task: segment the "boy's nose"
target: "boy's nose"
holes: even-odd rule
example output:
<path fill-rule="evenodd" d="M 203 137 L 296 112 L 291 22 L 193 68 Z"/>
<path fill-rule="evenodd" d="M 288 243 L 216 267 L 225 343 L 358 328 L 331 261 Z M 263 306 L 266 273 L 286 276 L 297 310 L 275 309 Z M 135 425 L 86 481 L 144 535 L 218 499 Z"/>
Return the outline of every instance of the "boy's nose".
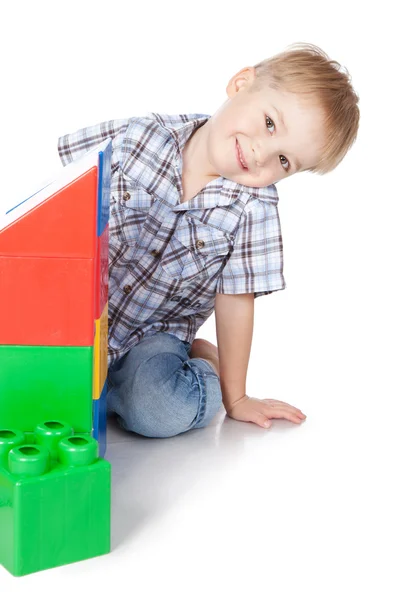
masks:
<path fill-rule="evenodd" d="M 275 153 L 267 150 L 260 152 L 256 156 L 256 165 L 261 168 L 267 166 L 272 163 L 276 155 Z"/>
<path fill-rule="evenodd" d="M 273 159 L 276 155 L 275 149 L 271 147 L 271 144 L 264 142 L 256 142 L 253 148 L 254 156 L 257 167 L 263 167 L 269 164 Z"/>

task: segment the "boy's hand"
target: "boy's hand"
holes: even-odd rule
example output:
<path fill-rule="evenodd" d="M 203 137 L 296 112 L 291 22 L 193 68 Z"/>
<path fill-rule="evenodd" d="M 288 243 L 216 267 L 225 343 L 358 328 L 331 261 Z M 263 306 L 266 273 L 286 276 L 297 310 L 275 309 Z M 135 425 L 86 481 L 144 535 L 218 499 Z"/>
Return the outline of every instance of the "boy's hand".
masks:
<path fill-rule="evenodd" d="M 252 422 L 264 428 L 269 428 L 271 425 L 271 419 L 277 418 L 282 419 L 286 419 L 294 423 L 300 424 L 305 420 L 306 416 L 298 409 L 284 402 L 278 400 L 266 399 L 262 400 L 245 395 L 227 409 L 228 416 L 239 421 Z"/>

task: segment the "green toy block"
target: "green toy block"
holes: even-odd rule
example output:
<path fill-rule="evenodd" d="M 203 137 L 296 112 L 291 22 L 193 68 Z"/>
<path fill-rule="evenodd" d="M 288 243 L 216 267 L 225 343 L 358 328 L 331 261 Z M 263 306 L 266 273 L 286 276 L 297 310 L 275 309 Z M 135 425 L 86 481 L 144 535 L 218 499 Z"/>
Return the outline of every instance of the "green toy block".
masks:
<path fill-rule="evenodd" d="M 14 429 L 0 430 L 0 562 L 12 575 L 19 576 L 105 554 L 110 551 L 111 466 L 106 460 L 98 457 L 98 442 L 89 435 L 72 433 L 70 425 L 61 421 L 49 421 L 35 427 L 35 444 L 26 444 L 23 432 Z"/>
<path fill-rule="evenodd" d="M 69 422 L 76 432 L 92 432 L 92 422 L 93 347 L 43 346 L 23 346 L 1 345 L 0 350 L 0 427 L 16 428 L 25 432 L 34 430 L 36 423 L 49 420 L 60 419 Z"/>

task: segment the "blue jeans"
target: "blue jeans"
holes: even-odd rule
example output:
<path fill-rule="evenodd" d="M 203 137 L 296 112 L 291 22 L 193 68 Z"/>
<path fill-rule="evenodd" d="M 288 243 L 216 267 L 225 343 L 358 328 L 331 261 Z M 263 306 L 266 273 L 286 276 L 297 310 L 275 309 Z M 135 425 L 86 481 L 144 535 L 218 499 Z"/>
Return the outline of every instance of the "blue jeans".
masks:
<path fill-rule="evenodd" d="M 147 437 L 161 438 L 174 436 L 189 430 L 206 427 L 222 406 L 222 396 L 219 378 L 209 363 L 202 358 L 190 358 L 188 354 L 191 347 L 189 343 L 180 341 L 175 335 L 167 333 L 158 333 L 145 338 L 111 366 L 108 372 L 107 414 L 116 413 L 119 424 L 125 429 Z"/>

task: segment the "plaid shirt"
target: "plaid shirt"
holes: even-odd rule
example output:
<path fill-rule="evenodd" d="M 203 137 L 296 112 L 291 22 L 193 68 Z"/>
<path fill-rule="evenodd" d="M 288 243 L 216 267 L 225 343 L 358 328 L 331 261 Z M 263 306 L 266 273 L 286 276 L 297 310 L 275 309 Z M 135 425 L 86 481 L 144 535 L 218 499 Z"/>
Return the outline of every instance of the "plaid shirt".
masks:
<path fill-rule="evenodd" d="M 199 328 L 213 312 L 216 293 L 229 294 L 253 293 L 257 297 L 284 288 L 282 242 L 277 204 L 278 196 L 274 185 L 263 188 L 248 187 L 220 177 L 211 181 L 191 200 L 180 203 L 182 192 L 182 154 L 185 143 L 194 131 L 209 119 L 210 115 L 196 114 L 170 115 L 150 113 L 144 117 L 107 121 L 58 138 L 58 150 L 63 165 L 78 158 L 106 138 L 112 138 L 109 269 L 109 365 L 145 337 L 159 331 L 172 333 L 183 341 L 192 342 Z"/>

